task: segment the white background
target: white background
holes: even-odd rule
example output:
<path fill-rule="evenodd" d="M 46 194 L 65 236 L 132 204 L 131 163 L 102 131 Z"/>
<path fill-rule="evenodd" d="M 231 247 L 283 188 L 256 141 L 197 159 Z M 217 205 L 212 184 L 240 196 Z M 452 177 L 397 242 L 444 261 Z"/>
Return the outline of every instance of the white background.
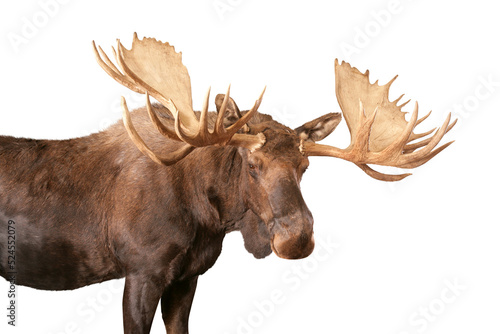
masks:
<path fill-rule="evenodd" d="M 498 10 L 492 1 L 371 0 L 357 1 L 271 1 L 258 0 L 158 1 L 82 1 L 28 0 L 3 3 L 0 12 L 0 134 L 39 138 L 70 138 L 101 130 L 120 117 L 119 97 L 124 94 L 131 105 L 140 106 L 143 102 L 106 75 L 96 63 L 90 46 L 93 39 L 109 52 L 117 37 L 129 48 L 133 32 L 171 42 L 181 52 L 191 75 L 195 108 L 199 108 L 203 94 L 210 84 L 214 93 L 223 92 L 230 82 L 233 96 L 241 108 L 249 108 L 264 85 L 268 87 L 260 110 L 293 127 L 329 112 L 340 111 L 334 95 L 334 58 L 344 59 L 361 70 L 370 69 L 371 79 L 384 83 L 399 73 L 390 93 L 393 99 L 404 93 L 413 101 L 405 108 L 410 112 L 418 99 L 422 115 L 432 108 L 433 115 L 418 128 L 423 131 L 440 125 L 449 111 L 460 123 L 445 137 L 456 142 L 404 181 L 390 184 L 371 179 L 351 163 L 331 158 L 311 158 L 311 165 L 302 182 L 303 194 L 315 218 L 316 251 L 310 258 L 298 261 L 281 260 L 274 255 L 258 261 L 245 251 L 240 233 L 227 235 L 221 257 L 213 268 L 200 278 L 190 320 L 191 333 L 381 333 L 385 334 L 422 333 L 498 333 L 500 329 L 500 254 L 498 206 L 498 150 L 497 141 L 500 107 L 500 59 Z M 18 286 L 18 327 L 7 326 L 7 281 L 0 280 L 0 333 L 121 333 L 121 280 L 65 292 L 46 292 Z M 324 142 L 342 147 L 348 144 L 349 136 L 345 122 Z M 158 312 L 151 332 L 165 333 Z"/>

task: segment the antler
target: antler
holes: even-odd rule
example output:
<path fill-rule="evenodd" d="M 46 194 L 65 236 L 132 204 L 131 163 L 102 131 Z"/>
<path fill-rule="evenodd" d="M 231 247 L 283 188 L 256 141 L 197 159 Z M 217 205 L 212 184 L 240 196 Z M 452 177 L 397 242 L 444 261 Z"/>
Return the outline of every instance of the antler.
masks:
<path fill-rule="evenodd" d="M 154 153 L 139 136 L 132 123 L 125 99 L 122 96 L 123 121 L 129 135 L 140 150 L 154 161 L 161 164 L 169 165 L 178 161 L 187 155 L 196 147 L 215 145 L 228 145 L 239 146 L 254 150 L 259 148 L 265 143 L 265 136 L 261 133 L 254 135 L 237 133 L 250 119 L 256 112 L 261 102 L 265 89 L 261 94 L 250 111 L 234 124 L 224 129 L 223 122 L 229 95 L 229 87 L 212 132 L 208 127 L 208 104 L 210 88 L 207 93 L 199 120 L 193 110 L 192 103 L 190 78 L 186 67 L 182 64 L 181 53 L 176 53 L 174 47 L 166 43 L 162 43 L 152 38 L 145 38 L 139 40 L 135 32 L 132 47 L 129 51 L 117 39 L 117 49 L 112 50 L 120 71 L 110 60 L 104 51 L 93 42 L 94 52 L 98 63 L 106 72 L 119 83 L 136 92 L 146 94 L 146 104 L 148 113 L 156 129 L 164 136 L 185 143 L 181 148 L 167 156 L 159 156 Z M 161 122 L 153 110 L 149 99 L 150 95 L 166 107 L 173 115 L 175 119 L 174 126 L 168 126 Z"/>
<path fill-rule="evenodd" d="M 345 149 L 340 149 L 336 147 L 308 142 L 302 143 L 302 151 L 309 156 L 329 156 L 336 157 L 353 162 L 370 176 L 377 179 L 387 181 L 398 181 L 412 174 L 391 175 L 378 172 L 371 168 L 366 164 L 372 164 L 406 168 L 414 168 L 424 164 L 452 143 L 452 141 L 434 149 L 445 134 L 456 124 L 456 120 L 450 125 L 451 113 L 446 119 L 441 128 L 437 130 L 433 136 L 414 144 L 409 143 L 432 133 L 434 129 L 421 134 L 413 133 L 414 128 L 428 117 L 430 113 L 418 120 L 418 103 L 416 103 L 409 122 L 407 122 L 401 109 L 408 101 L 398 106 L 397 104 L 403 95 L 391 103 L 388 98 L 389 87 L 397 76 L 384 86 L 380 86 L 376 83 L 370 84 L 367 70 L 364 74 L 343 61 L 340 65 L 336 59 L 335 63 L 336 83 L 336 95 L 351 134 L 351 144 Z"/>

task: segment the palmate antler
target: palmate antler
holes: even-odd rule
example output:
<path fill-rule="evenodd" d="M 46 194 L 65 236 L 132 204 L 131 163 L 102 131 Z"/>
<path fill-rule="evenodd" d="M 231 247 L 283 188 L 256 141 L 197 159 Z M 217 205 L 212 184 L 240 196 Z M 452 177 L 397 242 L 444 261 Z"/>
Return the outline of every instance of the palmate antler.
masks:
<path fill-rule="evenodd" d="M 250 119 L 256 112 L 261 102 L 265 89 L 256 101 L 252 109 L 234 124 L 227 128 L 223 126 L 224 116 L 229 98 L 229 87 L 225 96 L 212 131 L 208 126 L 208 104 L 210 88 L 207 92 L 199 120 L 192 108 L 191 86 L 190 78 L 186 67 L 182 64 L 181 53 L 176 53 L 173 46 L 158 41 L 152 38 L 144 38 L 140 41 L 135 32 L 131 50 L 128 50 L 117 40 L 117 50 L 113 49 L 113 53 L 120 70 L 111 61 L 101 48 L 98 49 L 93 41 L 94 52 L 99 65 L 115 80 L 135 92 L 146 94 L 146 104 L 148 113 L 156 129 L 164 136 L 185 143 L 180 149 L 166 156 L 159 156 L 150 149 L 138 134 L 132 123 L 130 114 L 124 98 L 122 97 L 123 120 L 128 133 L 135 144 L 143 153 L 159 164 L 170 165 L 180 160 L 197 147 L 213 145 L 230 145 L 243 147 L 253 150 L 260 148 L 266 142 L 263 134 L 254 135 L 237 133 Z M 173 114 L 175 121 L 174 126 L 163 124 L 152 109 L 149 97 L 150 95 L 160 102 Z"/>
<path fill-rule="evenodd" d="M 339 63 L 335 60 L 336 95 L 351 135 L 351 144 L 345 149 L 340 149 L 336 147 L 308 142 L 302 143 L 301 149 L 306 156 L 332 156 L 353 162 L 370 176 L 383 181 L 398 181 L 411 174 L 390 175 L 378 172 L 369 167 L 368 164 L 372 164 L 406 168 L 413 168 L 424 164 L 452 143 L 452 141 L 434 149 L 445 134 L 455 125 L 456 120 L 450 125 L 451 113 L 446 119 L 441 128 L 431 137 L 416 143 L 410 144 L 414 140 L 424 137 L 432 133 L 434 129 L 421 134 L 415 134 L 413 131 L 416 126 L 427 118 L 430 113 L 418 120 L 418 104 L 416 103 L 409 122 L 407 122 L 401 109 L 408 101 L 398 106 L 397 104 L 403 95 L 391 102 L 388 97 L 390 85 L 394 82 L 397 76 L 383 86 L 379 86 L 376 81 L 373 85 L 369 81 L 369 72 L 362 73 L 345 62 Z"/>

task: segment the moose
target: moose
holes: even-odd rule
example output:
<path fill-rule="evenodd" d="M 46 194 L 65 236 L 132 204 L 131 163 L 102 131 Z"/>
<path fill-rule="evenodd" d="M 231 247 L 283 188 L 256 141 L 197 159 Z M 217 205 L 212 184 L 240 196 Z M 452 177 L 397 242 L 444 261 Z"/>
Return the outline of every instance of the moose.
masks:
<path fill-rule="evenodd" d="M 126 49 L 119 40 L 113 49 L 116 65 L 94 41 L 93 48 L 98 63 L 108 75 L 131 90 L 145 95 L 145 106 L 130 113 L 126 101 L 122 96 L 123 119 L 105 130 L 85 137 L 63 140 L 40 140 L 0 136 L 0 273 L 5 279 L 10 271 L 7 260 L 8 224 L 15 224 L 15 279 L 17 284 L 43 290 L 69 290 L 112 279 L 125 278 L 123 301 L 123 333 L 149 333 L 156 309 L 159 302 L 167 334 L 188 333 L 188 320 L 198 278 L 213 266 L 221 251 L 225 233 L 241 231 L 246 249 L 257 258 L 264 258 L 273 252 L 282 259 L 300 259 L 310 255 L 314 248 L 313 218 L 301 194 L 300 183 L 311 156 L 329 156 L 351 161 L 372 178 L 384 181 L 399 181 L 411 174 L 392 175 L 377 171 L 369 165 L 415 168 L 425 163 L 452 143 L 436 146 L 457 121 L 450 123 L 450 114 L 439 129 L 416 134 L 413 129 L 429 116 L 418 119 L 418 103 L 407 122 L 398 99 L 389 102 L 389 88 L 396 77 L 386 84 L 370 83 L 368 71 L 362 73 L 347 63 L 335 61 L 336 95 L 351 135 L 351 144 L 345 149 L 317 143 L 334 131 L 342 117 L 340 113 L 329 113 L 293 129 L 277 122 L 271 116 L 258 112 L 264 91 L 250 109 L 241 111 L 230 96 L 230 90 L 215 97 L 216 112 L 209 112 L 210 88 L 205 96 L 201 111 L 193 112 L 190 77 L 179 53 L 169 44 L 150 38 L 139 39 L 135 33 L 131 49 Z"/>

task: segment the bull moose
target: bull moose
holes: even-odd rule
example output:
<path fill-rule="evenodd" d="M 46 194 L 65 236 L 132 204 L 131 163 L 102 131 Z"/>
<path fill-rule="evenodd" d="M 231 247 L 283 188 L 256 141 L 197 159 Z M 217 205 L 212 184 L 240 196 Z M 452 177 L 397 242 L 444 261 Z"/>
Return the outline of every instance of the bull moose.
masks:
<path fill-rule="evenodd" d="M 117 65 L 112 62 L 100 47 L 93 46 L 98 64 L 116 81 L 134 91 L 145 95 L 146 106 L 129 113 L 126 102 L 122 97 L 123 120 L 100 132 L 84 137 L 65 140 L 39 140 L 1 136 L 0 141 L 0 275 L 6 278 L 10 270 L 8 266 L 8 224 L 15 224 L 15 279 L 17 284 L 45 290 L 69 290 L 112 279 L 125 278 L 123 302 L 123 324 L 125 334 L 149 333 L 157 306 L 160 301 L 163 320 L 168 334 L 188 333 L 188 319 L 199 275 L 207 271 L 220 255 L 225 234 L 232 231 L 241 231 L 246 249 L 257 258 L 264 258 L 273 252 L 282 259 L 306 258 L 314 249 L 313 218 L 302 197 L 299 184 L 312 156 L 331 156 L 351 161 L 373 178 L 386 181 L 398 181 L 411 174 L 390 175 L 372 169 L 369 164 L 410 168 L 422 165 L 449 145 L 436 146 L 456 122 L 450 124 L 450 114 L 438 130 L 415 134 L 413 129 L 429 115 L 418 120 L 418 104 L 407 122 L 398 100 L 388 101 L 389 88 L 394 79 L 382 86 L 369 81 L 368 72 L 362 73 L 347 63 L 335 61 L 336 95 L 351 135 L 351 144 L 344 149 L 316 143 L 330 134 L 341 121 L 341 113 L 328 113 L 293 130 L 258 111 L 264 91 L 250 110 L 240 111 L 228 92 L 215 96 L 216 112 L 208 112 L 209 90 L 206 94 L 201 112 L 193 112 L 190 78 L 178 52 L 170 45 L 151 38 L 138 39 L 135 33 L 131 49 L 126 49 L 119 41 L 113 50 Z M 150 103 L 150 95 L 158 102 Z"/>

